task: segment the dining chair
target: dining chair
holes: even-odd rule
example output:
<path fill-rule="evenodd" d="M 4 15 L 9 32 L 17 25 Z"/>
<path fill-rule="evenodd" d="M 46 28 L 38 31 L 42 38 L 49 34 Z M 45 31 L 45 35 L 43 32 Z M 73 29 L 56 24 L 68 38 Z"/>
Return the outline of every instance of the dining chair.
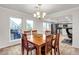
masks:
<path fill-rule="evenodd" d="M 59 43 L 60 33 L 56 33 L 56 35 L 54 39 L 52 41 L 52 48 L 54 49 L 54 53 L 56 56 L 56 54 L 60 55 L 59 47 Z"/>
<path fill-rule="evenodd" d="M 22 55 L 24 55 L 24 49 L 26 49 L 27 53 L 28 56 L 29 52 L 30 50 L 32 55 L 32 50 L 35 49 L 36 49 L 34 45 L 28 42 L 27 38 L 27 34 L 22 34 Z"/>
<path fill-rule="evenodd" d="M 49 51 L 52 56 L 52 35 L 47 35 L 46 38 L 45 42 L 46 42 L 45 46 L 43 48 L 42 46 L 42 51 L 40 52 L 44 52 L 42 53 L 46 55 L 49 54 Z"/>
<path fill-rule="evenodd" d="M 37 30 L 32 30 L 32 34 L 37 34 Z"/>
<path fill-rule="evenodd" d="M 46 39 L 45 50 L 45 55 L 49 53 L 50 52 L 52 56 L 52 46 L 51 48 L 52 44 L 52 35 L 48 35 L 47 37 L 46 35 Z"/>

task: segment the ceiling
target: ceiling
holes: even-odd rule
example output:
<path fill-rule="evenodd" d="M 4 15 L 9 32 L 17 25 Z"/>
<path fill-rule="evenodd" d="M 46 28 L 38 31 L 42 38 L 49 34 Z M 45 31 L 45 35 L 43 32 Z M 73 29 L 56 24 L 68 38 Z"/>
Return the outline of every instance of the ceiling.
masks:
<path fill-rule="evenodd" d="M 48 14 L 57 12 L 69 9 L 77 7 L 79 7 L 79 4 L 42 4 L 41 9 L 41 11 L 43 11 L 47 13 Z M 38 5 L 36 4 L 0 4 L 0 7 L 3 7 L 16 10 L 19 11 L 30 14 L 33 14 L 36 10 L 36 8 L 34 8 Z"/>

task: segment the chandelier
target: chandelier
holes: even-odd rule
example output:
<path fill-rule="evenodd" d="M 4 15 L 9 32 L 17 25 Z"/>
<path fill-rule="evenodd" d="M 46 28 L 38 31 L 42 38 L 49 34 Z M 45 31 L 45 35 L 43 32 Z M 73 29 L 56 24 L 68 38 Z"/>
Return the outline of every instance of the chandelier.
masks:
<path fill-rule="evenodd" d="M 41 10 L 41 6 L 43 5 L 39 4 L 36 6 L 36 11 L 33 15 L 34 17 L 38 19 L 42 19 L 45 18 L 46 14 L 46 13 Z"/>

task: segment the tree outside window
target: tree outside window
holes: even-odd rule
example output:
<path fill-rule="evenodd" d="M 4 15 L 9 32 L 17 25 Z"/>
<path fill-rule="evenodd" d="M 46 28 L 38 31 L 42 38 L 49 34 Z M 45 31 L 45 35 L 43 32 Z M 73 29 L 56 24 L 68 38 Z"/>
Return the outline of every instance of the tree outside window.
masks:
<path fill-rule="evenodd" d="M 32 30 L 33 28 L 33 21 L 31 20 L 26 20 L 26 26 L 27 30 Z"/>
<path fill-rule="evenodd" d="M 21 19 L 19 18 L 10 17 L 10 34 L 11 40 L 21 39 L 19 38 L 21 38 Z"/>

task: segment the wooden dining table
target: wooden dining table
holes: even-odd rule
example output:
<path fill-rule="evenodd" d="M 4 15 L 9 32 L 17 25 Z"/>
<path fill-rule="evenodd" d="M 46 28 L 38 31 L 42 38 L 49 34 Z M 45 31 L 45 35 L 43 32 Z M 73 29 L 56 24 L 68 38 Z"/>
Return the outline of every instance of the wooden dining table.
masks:
<path fill-rule="evenodd" d="M 34 35 L 27 35 L 27 38 L 28 42 L 32 43 L 36 48 L 36 53 L 37 55 L 41 55 L 41 47 L 44 46 L 45 46 L 46 41 L 45 43 L 46 37 L 46 35 L 44 34 L 38 34 Z"/>

